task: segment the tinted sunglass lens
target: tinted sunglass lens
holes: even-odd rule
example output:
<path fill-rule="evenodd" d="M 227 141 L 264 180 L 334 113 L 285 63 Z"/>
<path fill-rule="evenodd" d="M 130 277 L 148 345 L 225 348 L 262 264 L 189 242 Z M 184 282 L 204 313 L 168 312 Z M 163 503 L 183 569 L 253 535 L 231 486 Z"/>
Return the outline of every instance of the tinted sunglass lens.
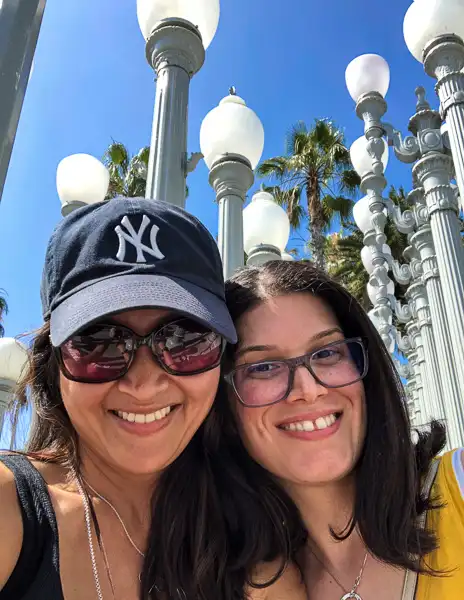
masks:
<path fill-rule="evenodd" d="M 162 328 L 156 335 L 154 341 L 154 351 L 164 365 L 171 371 L 183 374 L 206 370 L 218 365 L 221 358 L 223 347 L 222 337 L 193 321 L 183 320 L 171 323 Z"/>
<path fill-rule="evenodd" d="M 124 372 L 131 358 L 126 343 L 128 336 L 126 332 L 117 327 L 106 326 L 92 328 L 74 336 L 60 347 L 61 355 L 65 370 L 73 379 L 97 383 L 117 379 L 120 374 Z"/>

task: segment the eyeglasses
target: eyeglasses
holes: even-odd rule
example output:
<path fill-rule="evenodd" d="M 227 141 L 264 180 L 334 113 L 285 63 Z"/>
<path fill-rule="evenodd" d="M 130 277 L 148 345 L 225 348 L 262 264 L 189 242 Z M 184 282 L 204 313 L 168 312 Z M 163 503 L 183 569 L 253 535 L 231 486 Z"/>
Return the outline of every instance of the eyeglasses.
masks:
<path fill-rule="evenodd" d="M 96 324 L 75 335 L 54 351 L 64 376 L 71 380 L 83 383 L 104 383 L 122 378 L 129 370 L 134 360 L 137 349 L 144 345 L 149 347 L 155 360 L 163 370 L 172 375 L 183 376 L 199 374 L 213 369 L 219 365 L 225 346 L 225 340 L 218 334 L 189 319 L 184 318 L 163 325 L 146 336 L 139 336 L 129 328 L 116 324 Z"/>
<path fill-rule="evenodd" d="M 285 400 L 289 395 L 293 387 L 296 369 L 301 366 L 305 367 L 319 384 L 327 388 L 339 388 L 348 386 L 364 378 L 368 370 L 368 354 L 363 338 L 353 338 L 334 342 L 302 356 L 284 360 L 272 360 L 240 365 L 225 376 L 225 380 L 233 387 L 240 402 L 247 407 L 261 407 L 271 405 Z"/>

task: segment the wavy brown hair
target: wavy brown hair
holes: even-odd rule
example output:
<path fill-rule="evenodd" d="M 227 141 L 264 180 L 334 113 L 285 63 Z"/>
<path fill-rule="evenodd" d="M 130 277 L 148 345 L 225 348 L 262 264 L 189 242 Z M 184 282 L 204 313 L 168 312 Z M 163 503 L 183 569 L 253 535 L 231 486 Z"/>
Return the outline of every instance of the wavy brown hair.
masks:
<path fill-rule="evenodd" d="M 428 571 L 422 558 L 437 547 L 438 542 L 433 532 L 421 528 L 418 524 L 419 517 L 428 509 L 439 509 L 439 503 L 421 496 L 421 484 L 434 457 L 443 449 L 446 439 L 444 427 L 436 421 L 431 424 L 430 431 L 421 433 L 415 446 L 411 439 L 411 427 L 406 407 L 405 391 L 390 356 L 379 335 L 361 305 L 342 287 L 308 261 L 292 262 L 274 261 L 257 268 L 247 268 L 238 272 L 226 283 L 226 299 L 229 310 L 236 325 L 244 314 L 269 298 L 296 293 L 314 295 L 330 306 L 337 318 L 346 337 L 364 337 L 367 341 L 370 359 L 368 373 L 364 380 L 367 409 L 367 425 L 363 451 L 355 470 L 356 492 L 353 515 L 345 530 L 331 533 L 338 540 L 346 539 L 357 527 L 370 552 L 384 562 L 417 572 Z M 234 422 L 234 415 L 226 399 L 219 395 L 218 410 L 229 415 L 226 419 L 235 430 L 227 438 L 238 439 L 238 432 Z M 233 368 L 235 347 L 230 345 L 226 351 L 226 370 Z M 256 465 L 253 476 L 260 471 Z"/>

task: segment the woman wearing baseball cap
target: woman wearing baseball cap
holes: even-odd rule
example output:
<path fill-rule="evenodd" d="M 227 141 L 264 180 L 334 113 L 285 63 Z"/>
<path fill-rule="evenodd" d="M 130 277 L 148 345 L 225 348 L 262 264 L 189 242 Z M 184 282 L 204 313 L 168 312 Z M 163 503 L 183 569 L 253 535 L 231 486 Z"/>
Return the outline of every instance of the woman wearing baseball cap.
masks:
<path fill-rule="evenodd" d="M 253 524 L 262 530 L 262 543 L 249 549 L 246 532 L 238 523 L 232 528 L 234 507 L 228 506 L 223 491 L 231 484 L 244 499 L 249 493 L 231 456 L 224 461 L 224 475 L 235 478 L 226 485 L 217 484 L 218 473 L 212 473 L 206 448 L 220 447 L 220 430 L 213 404 L 219 380 L 219 366 L 225 343 L 236 342 L 236 333 L 225 303 L 221 262 L 215 240 L 193 216 L 164 202 L 121 198 L 77 210 L 59 224 L 48 244 L 41 291 L 44 321 L 32 344 L 29 366 L 15 403 L 18 410 L 31 398 L 35 414 L 27 453 L 0 453 L 0 600 L 176 599 L 183 600 L 228 600 L 245 598 L 247 582 L 255 565 L 272 558 L 272 548 L 281 546 L 267 526 L 265 497 Z M 302 600 L 290 592 L 296 573 L 283 567 L 278 580 L 271 565 L 268 570 L 276 583 L 249 593 L 248 598 Z M 268 584 L 265 567 L 258 570 L 256 583 Z"/>

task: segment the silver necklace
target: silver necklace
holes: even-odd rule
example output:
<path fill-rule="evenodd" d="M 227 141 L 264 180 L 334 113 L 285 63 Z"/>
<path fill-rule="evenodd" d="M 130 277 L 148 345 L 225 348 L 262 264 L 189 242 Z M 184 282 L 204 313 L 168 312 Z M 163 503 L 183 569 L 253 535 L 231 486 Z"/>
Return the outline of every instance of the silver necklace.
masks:
<path fill-rule="evenodd" d="M 310 550 L 313 555 L 321 565 L 325 571 L 329 574 L 342 590 L 344 593 L 340 600 L 362 600 L 358 593 L 357 595 L 357 590 L 361 582 L 368 556 L 368 552 L 366 552 L 362 566 L 353 586 L 353 588 L 349 591 L 345 588 L 327 567 L 314 551 Z"/>
<path fill-rule="evenodd" d="M 83 501 L 86 525 L 89 547 L 91 562 L 97 596 L 99 600 L 103 600 L 103 596 L 100 583 L 99 575 L 93 542 L 91 513 L 89 501 L 76 473 L 75 475 L 76 484 Z"/>
<path fill-rule="evenodd" d="M 127 529 L 123 520 L 116 509 L 111 503 L 111 502 L 104 497 L 100 494 L 83 478 L 82 478 L 86 485 L 97 497 L 108 505 L 112 510 L 118 519 L 121 525 L 128 540 L 133 547 L 141 557 L 145 558 L 145 555 L 134 542 Z"/>

